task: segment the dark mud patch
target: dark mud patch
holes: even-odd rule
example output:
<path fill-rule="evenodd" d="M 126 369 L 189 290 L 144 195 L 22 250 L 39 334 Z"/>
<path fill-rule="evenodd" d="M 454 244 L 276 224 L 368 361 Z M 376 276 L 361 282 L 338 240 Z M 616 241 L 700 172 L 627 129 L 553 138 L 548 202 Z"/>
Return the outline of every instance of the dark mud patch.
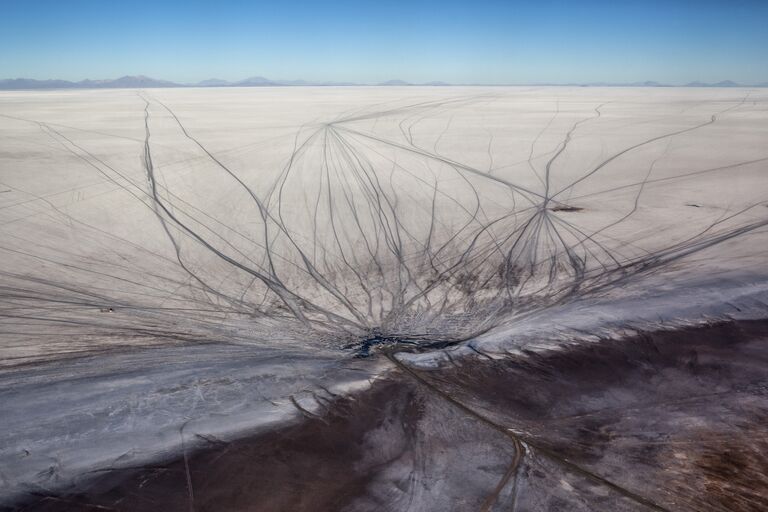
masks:
<path fill-rule="evenodd" d="M 581 207 L 572 206 L 568 205 L 557 205 L 559 206 L 552 207 L 550 210 L 554 212 L 577 212 L 582 211 L 585 209 Z"/>
<path fill-rule="evenodd" d="M 75 488 L 53 494 L 30 494 L 13 510 L 40 511 L 110 510 L 127 511 L 402 511 L 599 510 L 750 511 L 767 510 L 768 482 L 768 397 L 768 322 L 733 322 L 686 330 L 643 334 L 632 338 L 569 346 L 559 351 L 518 355 L 495 360 L 485 358 L 454 360 L 452 365 L 439 370 L 397 370 L 358 395 L 331 399 L 325 411 L 285 427 L 230 442 L 204 437 L 204 445 L 172 460 L 138 468 L 100 471 Z M 513 441 L 515 435 L 526 445 L 520 452 Z"/>
<path fill-rule="evenodd" d="M 483 358 L 434 371 L 419 372 L 439 390 L 461 401 L 495 422 L 507 426 L 534 445 L 670 510 L 718 510 L 751 511 L 765 510 L 768 493 L 768 429 L 768 322 L 732 322 L 679 331 L 648 333 L 622 340 L 606 340 L 546 353 L 529 353 L 493 361 Z"/>
<path fill-rule="evenodd" d="M 374 468 L 355 465 L 364 459 L 369 448 L 366 444 L 365 435 L 385 423 L 390 415 L 396 414 L 404 426 L 418 421 L 420 412 L 412 390 L 394 381 L 381 381 L 366 394 L 365 400 L 339 398 L 322 417 L 306 419 L 297 424 L 278 430 L 231 442 L 209 439 L 210 445 L 178 459 L 141 468 L 105 471 L 103 476 L 92 479 L 80 489 L 57 495 L 39 495 L 17 510 L 54 511 L 104 510 L 141 511 L 197 511 L 218 510 L 310 511 L 339 510 L 363 492 Z"/>
<path fill-rule="evenodd" d="M 702 444 L 698 449 L 694 462 L 696 469 L 700 471 L 703 479 L 704 496 L 713 506 L 720 505 L 723 510 L 738 510 L 763 511 L 768 510 L 768 438 L 764 427 L 768 418 L 763 418 L 762 422 L 751 425 L 744 431 L 749 440 L 712 438 L 706 432 L 702 433 Z"/>
<path fill-rule="evenodd" d="M 410 379 L 396 373 L 389 378 L 377 381 L 370 390 L 353 397 L 336 398 L 322 416 L 310 417 L 281 429 L 229 442 L 205 437 L 208 445 L 175 459 L 140 468 L 101 471 L 76 488 L 54 494 L 35 494 L 27 496 L 24 503 L 8 510 L 53 512 L 91 510 L 190 512 L 284 511 L 288 512 L 442 510 L 479 510 L 485 502 L 509 507 L 511 495 L 503 490 L 497 497 L 495 490 L 515 458 L 515 449 L 505 436 L 447 405 Z"/>

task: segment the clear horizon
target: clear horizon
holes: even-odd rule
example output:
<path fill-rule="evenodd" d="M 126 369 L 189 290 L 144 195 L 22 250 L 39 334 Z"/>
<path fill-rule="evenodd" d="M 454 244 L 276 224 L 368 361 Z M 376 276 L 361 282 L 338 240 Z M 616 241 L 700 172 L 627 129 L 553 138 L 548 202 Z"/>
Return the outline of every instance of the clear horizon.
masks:
<path fill-rule="evenodd" d="M 629 1 L 618 4 L 601 0 L 579 2 L 545 1 L 536 3 L 514 2 L 397 1 L 375 6 L 345 1 L 320 4 L 297 1 L 277 5 L 273 3 L 170 1 L 157 5 L 146 0 L 118 6 L 88 0 L 69 3 L 39 1 L 5 6 L 0 33 L 0 78 L 58 79 L 74 81 L 140 75 L 181 83 L 193 83 L 212 78 L 235 81 L 256 75 L 275 80 L 294 80 L 375 83 L 396 79 L 412 82 L 442 81 L 455 84 L 624 83 L 651 81 L 674 85 L 731 80 L 743 84 L 768 83 L 768 2 L 745 0 L 730 1 Z"/>

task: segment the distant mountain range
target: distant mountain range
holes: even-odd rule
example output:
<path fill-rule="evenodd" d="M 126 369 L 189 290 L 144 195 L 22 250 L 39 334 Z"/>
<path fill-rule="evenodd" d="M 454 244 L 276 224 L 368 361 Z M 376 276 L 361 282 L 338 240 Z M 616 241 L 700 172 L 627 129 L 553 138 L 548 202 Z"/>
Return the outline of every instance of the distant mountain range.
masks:
<path fill-rule="evenodd" d="M 71 81 L 53 79 L 49 80 L 41 80 L 21 78 L 9 79 L 0 79 L 0 90 L 78 89 L 141 88 L 196 87 L 272 87 L 295 86 L 341 86 L 372 85 L 349 82 L 318 82 L 302 80 L 274 80 L 259 76 L 254 76 L 235 82 L 213 78 L 192 84 L 160 80 L 141 75 L 135 76 L 124 76 L 116 79 Z M 616 87 L 681 87 L 651 81 L 630 83 L 613 83 L 603 82 L 558 84 L 554 83 L 536 84 L 455 84 L 456 85 L 549 85 L 553 86 Z M 682 87 L 768 87 L 768 82 L 749 85 L 744 85 L 728 80 L 715 83 L 691 82 Z M 411 83 L 401 80 L 395 79 L 375 84 L 381 86 L 449 86 L 453 84 L 437 81 L 422 83 Z"/>
<path fill-rule="evenodd" d="M 19 89 L 81 89 L 86 88 L 90 89 L 101 88 L 148 88 L 171 87 L 178 87 L 181 85 L 169 81 L 159 80 L 144 76 L 124 76 L 116 79 L 94 80 L 89 79 L 76 82 L 61 80 L 40 80 L 20 78 L 0 80 L 0 89 L 8 90 Z"/>
<path fill-rule="evenodd" d="M 351 82 L 312 82 L 304 80 L 274 80 L 259 76 L 254 76 L 242 80 L 233 82 L 219 79 L 209 79 L 193 84 L 185 84 L 186 86 L 201 87 L 234 87 L 295 86 L 332 86 L 359 85 Z"/>

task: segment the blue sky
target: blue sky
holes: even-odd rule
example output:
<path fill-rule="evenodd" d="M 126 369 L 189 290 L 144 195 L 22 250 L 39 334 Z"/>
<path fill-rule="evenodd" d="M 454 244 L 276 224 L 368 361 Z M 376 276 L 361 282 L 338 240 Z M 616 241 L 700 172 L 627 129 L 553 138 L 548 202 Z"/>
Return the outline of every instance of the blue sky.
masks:
<path fill-rule="evenodd" d="M 674 83 L 731 79 L 743 83 L 768 82 L 768 0 L 690 1 L 621 0 L 455 1 L 450 0 L 334 1 L 166 1 L 0 0 L 0 78 L 10 77 L 80 79 L 140 74 L 187 83 L 213 77 L 233 80 L 258 75 L 270 78 L 375 82 L 396 78 L 414 82 L 440 80 L 456 83 L 626 82 L 652 80 Z"/>

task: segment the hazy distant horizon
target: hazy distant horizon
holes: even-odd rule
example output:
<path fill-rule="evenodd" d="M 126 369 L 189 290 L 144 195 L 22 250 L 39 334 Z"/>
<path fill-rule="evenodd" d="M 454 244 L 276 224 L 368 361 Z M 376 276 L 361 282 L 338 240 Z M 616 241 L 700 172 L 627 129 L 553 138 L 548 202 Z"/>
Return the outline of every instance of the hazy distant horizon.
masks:
<path fill-rule="evenodd" d="M 411 82 L 395 79 L 374 83 L 369 82 L 321 81 L 306 80 L 302 78 L 278 79 L 254 75 L 238 80 L 226 80 L 214 77 L 194 82 L 180 82 L 144 75 L 124 75 L 116 78 L 86 78 L 74 81 L 55 78 L 37 79 L 22 77 L 0 77 L 0 90 L 9 90 L 111 88 L 199 87 L 259 87 L 282 86 L 434 86 L 480 87 L 568 86 L 581 87 L 585 86 L 600 87 L 747 87 L 768 87 L 768 82 L 751 83 L 745 84 L 726 79 L 715 82 L 694 81 L 686 83 L 665 83 L 653 80 L 646 80 L 635 82 L 576 82 L 554 83 L 541 82 L 521 83 L 451 83 L 439 80 L 432 80 L 425 82 Z"/>

